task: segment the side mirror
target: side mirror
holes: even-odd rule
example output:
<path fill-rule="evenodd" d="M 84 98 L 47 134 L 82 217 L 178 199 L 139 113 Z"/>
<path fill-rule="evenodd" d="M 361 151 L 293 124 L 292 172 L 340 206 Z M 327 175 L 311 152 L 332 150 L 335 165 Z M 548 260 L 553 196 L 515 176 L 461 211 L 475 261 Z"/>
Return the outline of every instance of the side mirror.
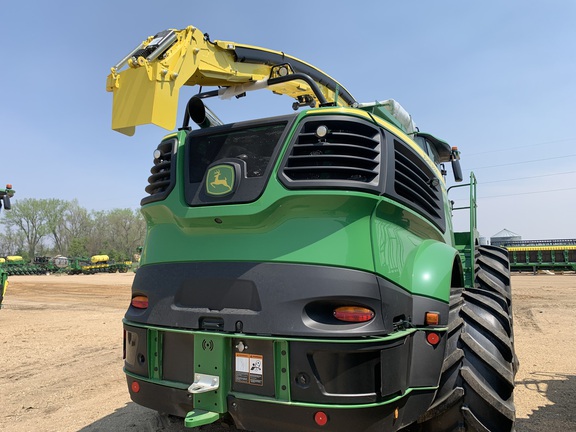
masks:
<path fill-rule="evenodd" d="M 3 198 L 3 201 L 5 210 L 10 210 L 11 208 L 10 197 L 7 195 L 6 194 Z M 0 206 L 1 208 L 1 204 Z"/>
<path fill-rule="evenodd" d="M 454 178 L 455 182 L 459 182 L 463 181 L 462 171 L 460 163 L 460 153 L 457 148 L 458 147 L 453 147 L 451 153 L 450 158 L 452 166 L 452 170 L 454 175 Z"/>

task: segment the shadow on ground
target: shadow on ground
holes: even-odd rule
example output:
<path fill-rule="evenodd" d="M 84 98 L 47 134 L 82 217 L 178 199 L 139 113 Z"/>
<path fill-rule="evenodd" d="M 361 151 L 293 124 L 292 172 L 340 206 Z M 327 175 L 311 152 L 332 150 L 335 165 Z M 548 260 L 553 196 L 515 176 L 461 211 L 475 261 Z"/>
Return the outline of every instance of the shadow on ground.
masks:
<path fill-rule="evenodd" d="M 170 416 L 160 415 L 154 411 L 140 406 L 131 402 L 118 409 L 113 413 L 81 429 L 80 432 L 106 432 L 115 431 L 119 432 L 130 431 L 139 432 L 143 431 L 150 432 L 232 432 L 237 431 L 237 429 L 224 423 L 216 423 L 196 428 L 184 428 L 183 419 Z"/>
<path fill-rule="evenodd" d="M 530 377 L 516 383 L 517 388 L 523 386 L 531 392 L 536 392 L 546 404 L 533 411 L 527 418 L 518 418 L 516 424 L 516 432 L 569 431 L 576 431 L 576 376 L 550 373 L 534 373 Z M 224 423 L 218 423 L 193 429 L 184 428 L 183 419 L 160 415 L 154 411 L 140 406 L 134 403 L 129 403 L 111 414 L 81 429 L 80 432 L 136 431 L 161 432 L 233 432 L 238 430 Z"/>
<path fill-rule="evenodd" d="M 516 432 L 568 431 L 576 431 L 576 376 L 551 373 L 533 373 L 530 377 L 516 383 L 516 387 L 525 386 L 529 391 L 536 392 L 543 397 L 541 398 L 548 401 L 546 405 L 540 407 L 531 413 L 527 418 L 517 419 L 516 428 Z"/>

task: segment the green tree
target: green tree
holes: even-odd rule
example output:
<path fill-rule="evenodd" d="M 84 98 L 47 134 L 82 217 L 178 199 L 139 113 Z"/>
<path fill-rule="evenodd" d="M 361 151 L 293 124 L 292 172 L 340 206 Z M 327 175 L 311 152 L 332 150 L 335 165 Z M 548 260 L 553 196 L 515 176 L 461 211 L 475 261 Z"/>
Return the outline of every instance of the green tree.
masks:
<path fill-rule="evenodd" d="M 66 217 L 72 204 L 70 202 L 58 199 L 46 199 L 45 202 L 45 209 L 46 229 L 50 235 L 54 243 L 55 252 L 60 255 L 66 255 L 68 246 L 67 237 L 67 230 L 66 226 L 67 222 Z"/>
<path fill-rule="evenodd" d="M 109 248 L 109 237 L 110 237 L 107 217 L 107 213 L 104 211 L 93 211 L 90 215 L 90 225 L 87 237 L 86 248 L 89 256 L 106 253 Z"/>
<path fill-rule="evenodd" d="M 7 228 L 0 236 L 0 252 L 10 252 L 15 251 L 31 260 L 38 255 L 55 254 L 76 257 L 104 254 L 109 255 L 111 259 L 122 260 L 131 258 L 138 247 L 143 244 L 146 228 L 144 219 L 140 212 L 129 209 L 115 209 L 107 211 L 88 211 L 79 205 L 78 200 L 68 201 L 57 199 L 37 199 L 27 198 L 14 203 L 12 211 L 3 215 Z"/>
<path fill-rule="evenodd" d="M 116 260 L 125 259 L 130 259 L 135 252 L 138 246 L 142 245 L 146 230 L 146 225 L 144 219 L 139 211 L 134 211 L 131 209 L 115 209 L 108 212 L 106 216 L 108 227 L 107 233 L 108 235 L 108 245 L 110 254 L 113 254 Z"/>
<path fill-rule="evenodd" d="M 16 230 L 11 228 L 7 228 L 4 233 L 0 233 L 0 256 L 18 255 L 21 256 L 27 255 L 26 248 L 26 239 L 23 232 L 19 230 Z"/>
<path fill-rule="evenodd" d="M 36 251 L 49 232 L 47 216 L 50 212 L 50 205 L 49 200 L 28 198 L 14 202 L 11 212 L 6 212 L 4 219 L 8 228 L 14 228 L 22 232 L 25 237 L 28 256 L 32 260 L 36 255 Z"/>
<path fill-rule="evenodd" d="M 90 255 L 88 251 L 88 247 L 87 246 L 89 241 L 87 237 L 73 237 L 70 241 L 68 248 L 67 256 L 72 257 L 87 257 Z"/>
<path fill-rule="evenodd" d="M 89 256 L 88 245 L 93 223 L 89 213 L 85 208 L 81 207 L 76 199 L 68 202 L 68 204 L 63 218 L 65 222 L 64 227 L 65 233 L 63 243 L 65 247 L 62 254 L 73 257 L 84 256 Z"/>

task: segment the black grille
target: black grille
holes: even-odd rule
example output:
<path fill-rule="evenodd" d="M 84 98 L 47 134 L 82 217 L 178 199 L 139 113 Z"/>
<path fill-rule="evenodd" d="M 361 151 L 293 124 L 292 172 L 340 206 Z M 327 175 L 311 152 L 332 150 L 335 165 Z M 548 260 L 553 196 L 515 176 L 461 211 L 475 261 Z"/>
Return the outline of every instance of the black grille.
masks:
<path fill-rule="evenodd" d="M 141 204 L 143 204 L 164 199 L 172 189 L 175 181 L 173 174 L 173 169 L 175 161 L 175 151 L 177 142 L 176 138 L 162 141 L 156 150 L 160 152 L 160 157 L 154 159 L 154 164 L 151 170 L 151 174 L 148 179 L 148 185 L 144 190 L 150 195 L 142 200 Z"/>
<path fill-rule="evenodd" d="M 382 135 L 379 129 L 368 123 L 354 119 L 343 119 L 341 117 L 337 120 L 317 119 L 304 123 L 298 132 L 283 165 L 282 171 L 284 178 L 284 183 L 289 187 L 353 187 L 362 184 L 374 186 L 378 185 L 380 174 L 380 159 L 382 140 Z M 318 137 L 316 131 L 321 126 L 327 127 L 328 133 L 323 137 Z"/>
<path fill-rule="evenodd" d="M 429 165 L 424 162 L 421 157 L 405 144 L 394 139 L 395 166 L 394 181 L 394 190 L 396 195 L 407 205 L 431 217 L 441 229 L 444 229 L 444 223 L 442 203 L 442 196 L 440 180 Z"/>

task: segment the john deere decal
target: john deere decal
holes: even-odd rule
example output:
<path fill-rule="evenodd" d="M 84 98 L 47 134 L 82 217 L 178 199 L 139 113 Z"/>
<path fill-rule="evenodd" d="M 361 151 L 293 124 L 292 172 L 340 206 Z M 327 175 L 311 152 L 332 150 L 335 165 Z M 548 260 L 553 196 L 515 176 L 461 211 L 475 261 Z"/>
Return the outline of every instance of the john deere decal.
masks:
<path fill-rule="evenodd" d="M 208 171 L 206 179 L 206 193 L 215 196 L 220 196 L 228 194 L 233 190 L 235 179 L 235 174 L 234 167 L 230 165 L 223 165 L 225 164 L 212 167 Z"/>

